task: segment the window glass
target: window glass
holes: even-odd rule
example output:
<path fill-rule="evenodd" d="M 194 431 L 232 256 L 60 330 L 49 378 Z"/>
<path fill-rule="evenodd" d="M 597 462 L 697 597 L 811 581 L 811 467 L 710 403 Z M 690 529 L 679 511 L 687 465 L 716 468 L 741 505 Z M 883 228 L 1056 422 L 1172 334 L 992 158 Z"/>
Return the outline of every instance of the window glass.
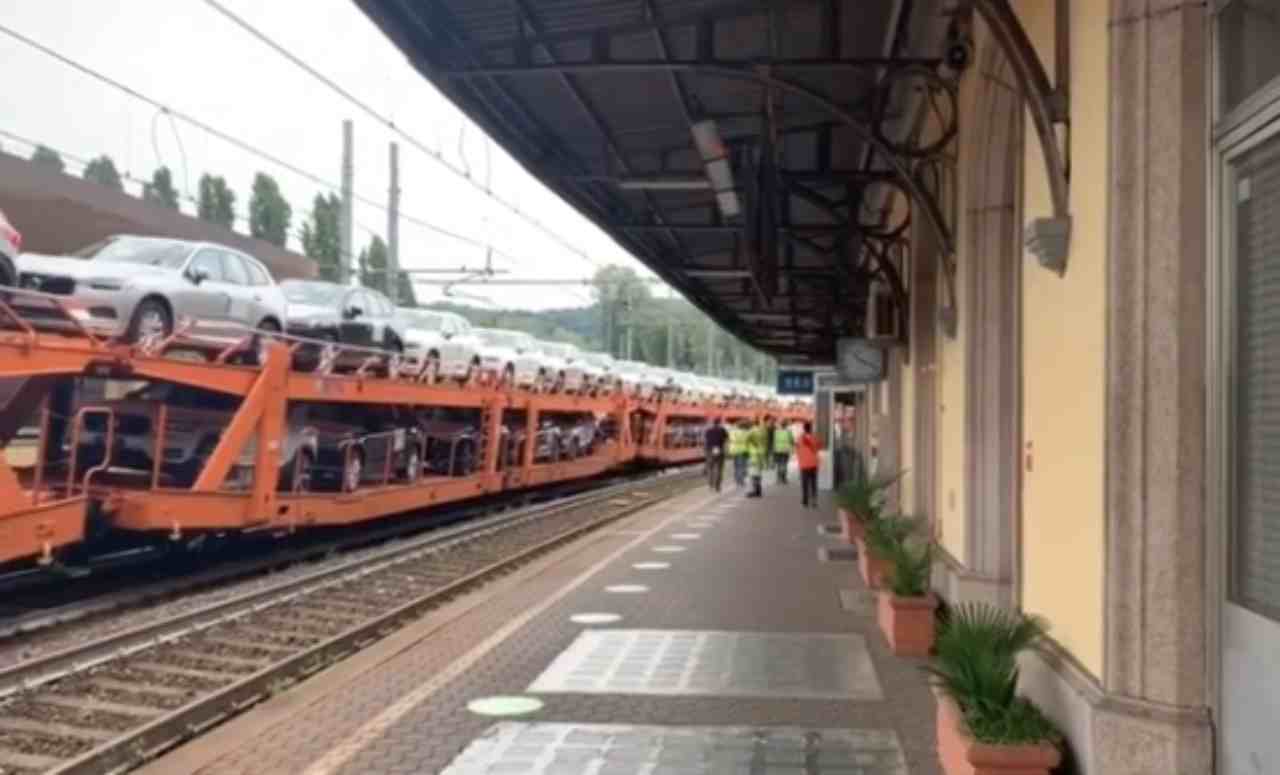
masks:
<path fill-rule="evenodd" d="M 348 305 L 360 308 L 362 317 L 368 317 L 376 314 L 374 305 L 370 296 L 362 291 L 356 291 L 351 296 L 351 300 Z"/>
<path fill-rule="evenodd" d="M 190 244 L 161 239 L 126 237 L 112 237 L 82 249 L 73 255 L 94 260 L 142 264 L 173 269 L 179 268 L 190 254 L 191 248 Z"/>
<path fill-rule="evenodd" d="M 225 280 L 220 259 L 220 252 L 209 249 L 201 249 L 193 259 L 190 266 L 191 271 L 199 271 L 204 273 L 207 281 L 221 282 Z"/>
<path fill-rule="evenodd" d="M 224 276 L 228 282 L 238 285 L 245 286 L 250 285 L 250 278 L 247 270 L 244 264 L 238 256 L 232 253 L 223 251 L 221 254 Z"/>
<path fill-rule="evenodd" d="M 252 284 L 256 286 L 265 286 L 271 284 L 270 276 L 266 269 L 260 264 L 253 260 L 245 259 L 244 263 L 250 274 Z"/>
<path fill-rule="evenodd" d="M 1233 242 L 1235 274 L 1234 292 L 1237 326 L 1234 338 L 1234 358 L 1238 377 L 1235 383 L 1233 437 L 1234 452 L 1231 568 L 1232 596 L 1238 603 L 1280 621 L 1280 475 L 1280 371 L 1276 367 L 1280 355 L 1280 249 L 1280 134 L 1237 158 L 1232 165 Z"/>
<path fill-rule="evenodd" d="M 1224 112 L 1229 112 L 1280 75 L 1280 0 L 1235 0 L 1219 14 L 1217 26 L 1221 92 Z"/>

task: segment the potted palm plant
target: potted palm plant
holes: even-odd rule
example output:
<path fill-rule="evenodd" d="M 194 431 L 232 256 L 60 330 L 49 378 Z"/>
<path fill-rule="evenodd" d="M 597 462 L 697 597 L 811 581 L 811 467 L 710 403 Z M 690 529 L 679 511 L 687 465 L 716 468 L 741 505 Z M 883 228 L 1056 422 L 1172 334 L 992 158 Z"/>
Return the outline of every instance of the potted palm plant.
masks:
<path fill-rule="evenodd" d="M 1019 652 L 1038 647 L 1047 630 L 1043 619 L 984 604 L 966 604 L 955 608 L 937 634 L 934 664 L 927 668 L 934 678 L 937 703 L 937 732 L 940 763 L 946 775 L 1001 775 L 1046 775 L 1061 763 L 1061 734 L 1032 702 L 1017 694 Z"/>
<path fill-rule="evenodd" d="M 905 475 L 905 470 L 897 473 L 880 477 L 859 476 L 842 486 L 837 493 L 836 500 L 844 539 L 853 544 L 858 538 L 865 536 L 866 525 L 878 516 L 885 500 L 886 490 Z"/>
<path fill-rule="evenodd" d="M 890 570 L 890 557 L 896 545 L 903 541 L 917 529 L 919 521 L 899 515 L 876 515 L 865 525 L 865 536 L 856 539 L 859 569 L 864 582 L 869 588 L 878 589 L 883 585 L 883 579 Z"/>
<path fill-rule="evenodd" d="M 935 634 L 935 611 L 937 602 L 931 591 L 932 541 L 913 542 L 905 538 L 894 545 L 889 554 L 889 569 L 885 578 L 886 587 L 880 590 L 878 598 L 877 621 L 895 656 L 926 657 L 932 648 Z"/>

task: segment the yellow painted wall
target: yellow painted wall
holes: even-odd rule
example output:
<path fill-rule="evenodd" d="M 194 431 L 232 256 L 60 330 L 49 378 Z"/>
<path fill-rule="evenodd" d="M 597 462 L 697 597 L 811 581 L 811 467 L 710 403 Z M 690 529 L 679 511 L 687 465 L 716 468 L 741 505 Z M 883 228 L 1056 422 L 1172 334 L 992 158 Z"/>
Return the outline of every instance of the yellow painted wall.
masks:
<path fill-rule="evenodd" d="M 1024 473 L 1023 505 L 1022 600 L 1025 610 L 1047 616 L 1052 626 L 1051 635 L 1097 676 L 1102 674 L 1104 521 L 1103 500 L 1106 259 L 1108 67 L 1108 0 L 1077 0 L 1071 4 L 1071 165 L 1070 210 L 1073 220 L 1067 272 L 1064 278 L 1038 267 L 1033 256 L 1025 256 L 1022 293 L 1023 389 L 1023 435 L 1033 448 L 1033 469 Z M 1024 220 L 1052 214 L 1041 150 L 1030 117 L 1026 121 Z M 1029 0 L 1012 4 L 1050 71 L 1054 60 L 1052 30 L 1054 3 L 1050 0 Z"/>

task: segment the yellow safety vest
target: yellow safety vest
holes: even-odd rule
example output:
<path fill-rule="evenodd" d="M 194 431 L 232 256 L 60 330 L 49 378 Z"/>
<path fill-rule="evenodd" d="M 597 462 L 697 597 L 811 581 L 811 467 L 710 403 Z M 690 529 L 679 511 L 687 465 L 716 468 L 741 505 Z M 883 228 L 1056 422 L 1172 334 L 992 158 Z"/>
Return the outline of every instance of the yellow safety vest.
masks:
<path fill-rule="evenodd" d="M 735 427 L 730 430 L 729 435 L 727 453 L 731 456 L 746 454 L 747 450 L 747 431 Z"/>

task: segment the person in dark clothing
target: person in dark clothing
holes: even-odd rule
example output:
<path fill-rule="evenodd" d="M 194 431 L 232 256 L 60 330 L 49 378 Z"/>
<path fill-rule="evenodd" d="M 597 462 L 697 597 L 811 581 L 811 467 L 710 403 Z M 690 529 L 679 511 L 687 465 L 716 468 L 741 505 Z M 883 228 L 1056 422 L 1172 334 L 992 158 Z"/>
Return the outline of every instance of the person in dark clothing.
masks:
<path fill-rule="evenodd" d="M 720 418 L 716 417 L 704 435 L 704 449 L 706 461 L 709 487 L 716 492 L 720 492 L 725 456 L 725 449 L 728 438 L 728 433 L 721 423 Z"/>

